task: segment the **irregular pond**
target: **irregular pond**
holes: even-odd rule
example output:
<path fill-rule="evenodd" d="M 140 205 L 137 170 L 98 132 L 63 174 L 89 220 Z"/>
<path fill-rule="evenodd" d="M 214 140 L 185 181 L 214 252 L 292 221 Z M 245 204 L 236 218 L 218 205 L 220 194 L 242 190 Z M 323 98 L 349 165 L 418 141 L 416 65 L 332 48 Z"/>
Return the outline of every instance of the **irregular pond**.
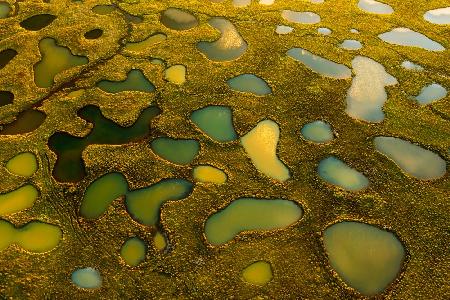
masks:
<path fill-rule="evenodd" d="M 229 205 L 222 210 L 210 216 L 205 223 L 205 235 L 208 242 L 213 245 L 222 245 L 232 240 L 235 236 L 244 231 L 266 231 L 285 228 L 297 222 L 303 216 L 303 210 L 297 203 L 289 200 L 277 199 L 240 198 L 231 202 Z"/>
<path fill-rule="evenodd" d="M 17 115 L 16 120 L 8 124 L 2 125 L 3 129 L 0 131 L 0 135 L 8 135 L 25 134 L 33 131 L 40 127 L 45 120 L 46 116 L 43 112 L 36 110 L 32 109 L 28 109 L 21 112 Z"/>
<path fill-rule="evenodd" d="M 162 33 L 157 33 L 149 36 L 143 40 L 142 41 L 134 42 L 128 42 L 123 49 L 126 52 L 134 52 L 138 53 L 147 52 L 151 47 L 164 41 L 168 38 L 166 35 Z"/>
<path fill-rule="evenodd" d="M 324 76 L 337 79 L 342 79 L 351 78 L 351 70 L 346 66 L 315 55 L 308 51 L 304 49 L 300 48 L 293 48 L 287 51 L 287 55 L 292 58 L 302 63 L 312 71 Z"/>
<path fill-rule="evenodd" d="M 150 131 L 150 121 L 159 114 L 160 110 L 156 107 L 151 106 L 143 110 L 134 124 L 128 127 L 123 127 L 104 117 L 98 107 L 89 104 L 78 111 L 78 115 L 85 120 L 94 124 L 93 128 L 89 134 L 84 137 L 73 136 L 67 133 L 61 132 L 54 133 L 49 139 L 48 144 L 51 150 L 56 153 L 57 159 L 53 171 L 53 175 L 55 179 L 61 182 L 78 182 L 85 176 L 84 163 L 82 159 L 82 152 L 88 145 L 97 144 L 107 144 L 116 145 L 139 141 L 148 135 Z"/>
<path fill-rule="evenodd" d="M 384 66 L 368 57 L 360 56 L 356 56 L 352 61 L 353 72 L 355 73 L 351 86 L 347 93 L 346 102 L 347 102 L 346 113 L 350 116 L 356 119 L 368 122 L 381 122 L 384 118 L 383 106 L 387 99 L 387 94 L 385 90 L 386 86 L 394 85 L 398 83 L 396 78 L 387 73 Z"/>
<path fill-rule="evenodd" d="M 206 182 L 218 184 L 222 184 L 226 182 L 227 180 L 227 176 L 225 172 L 215 167 L 208 165 L 199 165 L 201 166 L 196 166 L 193 170 L 193 175 L 194 179 L 200 182 Z"/>
<path fill-rule="evenodd" d="M 365 188 L 369 185 L 369 180 L 363 174 L 352 168 L 342 161 L 335 157 L 331 156 L 320 161 L 318 168 L 318 173 L 321 178 L 328 183 L 339 187 L 345 190 L 353 192 L 359 191 Z"/>
<path fill-rule="evenodd" d="M 334 136 L 331 126 L 331 125 L 323 121 L 319 120 L 306 124 L 302 127 L 301 132 L 302 135 L 306 140 L 317 143 L 327 143 L 333 140 Z"/>
<path fill-rule="evenodd" d="M 231 22 L 224 18 L 214 17 L 209 20 L 208 24 L 220 31 L 221 37 L 217 40 L 212 42 L 206 41 L 201 41 L 197 43 L 198 50 L 204 54 L 210 60 L 219 62 L 222 61 L 229 61 L 237 59 L 244 54 L 248 46 L 235 27 Z"/>
<path fill-rule="evenodd" d="M 277 146 L 279 139 L 280 132 L 278 124 L 271 120 L 262 120 L 255 127 L 241 138 L 241 143 L 256 168 L 265 175 L 281 182 L 285 181 L 291 177 L 289 169 L 277 156 Z"/>
<path fill-rule="evenodd" d="M 126 194 L 126 198 L 125 203 L 128 211 L 134 220 L 143 225 L 152 226 L 158 222 L 160 213 L 160 208 L 165 202 L 184 199 L 192 193 L 193 189 L 193 184 L 183 179 L 164 179 L 147 187 L 136 190 L 130 191 Z"/>
<path fill-rule="evenodd" d="M 16 244 L 28 252 L 37 253 L 42 253 L 47 252 L 53 249 L 58 245 L 62 238 L 62 231 L 58 226 L 40 221 L 32 221 L 21 226 L 17 227 L 5 220 L 0 220 L 0 251 L 2 251 L 11 245 Z"/>
<path fill-rule="evenodd" d="M 7 170 L 16 175 L 20 176 L 29 177 L 37 171 L 38 165 L 35 155 L 31 152 L 24 152 L 18 154 L 6 162 L 6 166 Z"/>
<path fill-rule="evenodd" d="M 381 136 L 374 139 L 374 144 L 377 151 L 378 151 L 390 159 L 404 172 L 408 175 L 423 180 L 432 180 L 440 178 L 446 174 L 446 161 L 437 154 L 429 150 L 423 148 L 408 141 L 398 138 Z"/>
<path fill-rule="evenodd" d="M 80 215 L 85 218 L 90 219 L 96 219 L 102 215 L 113 201 L 121 196 L 125 195 L 128 191 L 128 183 L 125 177 L 121 173 L 113 172 L 101 176 L 89 184 L 82 199 L 80 209 Z"/>
<path fill-rule="evenodd" d="M 18 188 L 14 190 L 0 195 L 0 216 L 5 216 L 13 214 L 32 207 L 39 195 L 38 191 L 33 185 L 29 184 Z"/>
<path fill-rule="evenodd" d="M 255 285 L 262 286 L 272 280 L 273 276 L 272 268 L 269 262 L 263 261 L 256 261 L 245 268 L 242 272 L 242 276 L 243 280 L 247 282 Z"/>
<path fill-rule="evenodd" d="M 389 284 L 393 282 L 400 272 L 405 256 L 405 251 L 403 245 L 398 239 L 395 234 L 375 226 L 363 223 L 351 221 L 344 221 L 332 225 L 325 229 L 323 236 L 324 245 L 327 253 L 330 264 L 342 279 L 346 283 L 365 296 L 373 296 L 383 291 Z"/>
<path fill-rule="evenodd" d="M 229 142 L 234 140 L 238 137 L 236 133 L 234 128 L 233 123 L 232 111 L 230 107 L 226 106 L 220 106 L 213 105 L 204 107 L 193 112 L 190 117 L 193 123 L 203 132 L 209 137 L 214 140 L 220 142 Z"/>
<path fill-rule="evenodd" d="M 68 69 L 86 64 L 89 62 L 87 57 L 74 55 L 72 53 L 67 47 L 59 46 L 54 38 L 44 38 L 39 43 L 39 48 L 42 59 L 34 65 L 34 80 L 37 86 L 43 88 L 50 88 L 54 83 L 54 79 L 56 75 Z"/>
<path fill-rule="evenodd" d="M 141 70 L 137 69 L 133 69 L 128 72 L 126 79 L 122 81 L 116 81 L 104 80 L 100 81 L 95 85 L 104 91 L 110 93 L 118 93 L 128 91 L 151 92 L 155 91 L 155 87 L 146 77 Z"/>
<path fill-rule="evenodd" d="M 253 74 L 242 74 L 227 80 L 227 84 L 232 90 L 246 93 L 250 93 L 258 96 L 262 96 L 267 95 L 272 93 L 272 90 L 265 80 Z"/>
<path fill-rule="evenodd" d="M 393 8 L 389 5 L 378 1 L 372 0 L 360 0 L 358 3 L 358 7 L 362 10 L 366 12 L 377 14 L 384 14 L 386 15 L 391 14 L 394 12 Z"/>
<path fill-rule="evenodd" d="M 120 251 L 120 255 L 127 265 L 133 267 L 137 266 L 144 261 L 146 256 L 147 250 L 147 246 L 145 242 L 141 239 L 137 237 L 132 237 L 127 239 L 122 246 Z"/>
<path fill-rule="evenodd" d="M 419 94 L 415 98 L 417 102 L 421 105 L 426 105 L 442 99 L 446 97 L 447 95 L 447 91 L 443 86 L 439 84 L 434 83 L 426 86 L 422 88 Z"/>
<path fill-rule="evenodd" d="M 187 165 L 191 163 L 195 158 L 198 154 L 200 150 L 200 145 L 198 141 L 191 139 L 177 139 L 166 137 L 160 137 L 153 140 L 150 145 L 153 152 L 162 158 L 175 164 L 183 165 Z"/>
<path fill-rule="evenodd" d="M 426 36 L 420 33 L 414 31 L 408 28 L 396 28 L 388 32 L 384 33 L 378 35 L 379 38 L 388 43 L 403 46 L 418 47 L 430 51 L 443 51 L 446 49 L 440 44 L 432 40 Z"/>

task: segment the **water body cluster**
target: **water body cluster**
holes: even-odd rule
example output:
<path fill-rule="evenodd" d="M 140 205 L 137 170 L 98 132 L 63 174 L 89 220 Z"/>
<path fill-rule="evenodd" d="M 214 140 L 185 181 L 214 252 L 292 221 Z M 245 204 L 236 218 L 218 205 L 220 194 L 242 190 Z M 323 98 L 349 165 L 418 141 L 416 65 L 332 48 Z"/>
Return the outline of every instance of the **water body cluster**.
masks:
<path fill-rule="evenodd" d="M 22 95 L 17 86 L 0 81 L 0 108 L 6 112 L 0 131 L 0 141 L 19 142 L 27 147 L 8 148 L 6 156 L 2 154 L 4 174 L 9 188 L 0 192 L 0 251 L 21 251 L 49 255 L 72 241 L 68 237 L 78 230 L 86 234 L 115 223 L 117 218 L 128 218 L 130 229 L 113 228 L 112 238 L 121 242 L 107 252 L 117 255 L 115 263 L 128 272 L 141 272 L 151 264 L 155 272 L 172 280 L 179 275 L 170 255 L 178 255 L 207 283 L 210 274 L 202 273 L 209 266 L 201 253 L 220 261 L 233 250 L 240 255 L 233 264 L 234 276 L 251 291 L 278 284 L 284 270 L 277 256 L 283 255 L 281 245 L 303 242 L 316 245 L 327 271 L 335 286 L 352 288 L 352 295 L 373 296 L 391 291 L 402 279 L 408 260 L 409 240 L 397 232 L 405 232 L 379 214 L 380 207 L 395 205 L 378 190 L 386 175 L 376 173 L 383 169 L 409 186 L 440 192 L 440 185 L 446 185 L 448 148 L 444 152 L 434 137 L 448 132 L 428 131 L 432 139 L 413 139 L 394 107 L 396 103 L 433 117 L 432 122 L 446 123 L 449 114 L 439 106 L 448 102 L 447 80 L 438 74 L 421 79 L 421 87 L 412 87 L 405 75 L 418 76 L 429 73 L 432 64 L 410 54 L 445 56 L 447 43 L 438 35 L 406 27 L 392 27 L 368 39 L 364 29 L 334 27 L 325 11 L 329 1 L 312 0 L 295 8 L 280 6 L 279 1 L 210 0 L 216 11 L 261 9 L 265 13 L 276 13 L 271 22 L 272 41 L 257 44 L 249 32 L 252 21 L 159 4 L 136 8 L 143 3 L 81 5 L 94 24 L 77 29 L 80 38 L 71 40 L 64 34 L 54 34 L 65 14 L 51 10 L 22 15 L 22 6 L 0 0 L 0 22 L 17 22 L 15 29 L 36 39 L 34 58 L 27 66 L 37 101 Z M 101 265 L 89 260 L 82 265 L 70 263 L 70 282 L 82 292 L 101 289 L 116 279 Z M 76 212 L 60 210 L 74 220 L 74 229 L 40 215 L 22 219 L 21 214 L 34 213 L 33 207 L 50 198 L 55 207 L 64 207 L 69 198 Z M 25 60 L 22 46 L 6 42 L 0 46 L 0 75 L 6 76 Z M 359 14 L 382 19 L 395 17 L 396 6 L 373 0 L 361 0 L 354 4 Z M 343 88 L 339 92 L 323 89 L 337 114 L 321 108 L 308 110 L 317 99 L 306 95 L 321 89 L 317 82 Z M 438 28 L 449 24 L 449 8 L 441 7 L 423 12 L 422 21 Z M 256 67 L 249 63 L 261 46 L 278 45 L 282 39 L 292 42 Z M 323 211 L 328 221 L 313 226 L 321 199 L 313 199 L 312 194 L 325 196 L 336 203 L 336 212 Z M 281 63 L 291 82 L 278 78 L 279 70 L 267 70 L 271 60 Z M 306 39 L 327 41 L 323 49 L 298 41 L 307 30 Z M 370 54 L 374 46 L 394 50 L 389 58 Z M 210 73 L 210 80 L 219 86 L 196 83 L 200 73 Z M 170 217 L 176 207 L 183 207 L 178 220 Z M 357 139 L 358 156 L 346 139 Z M 201 217 L 188 219 L 198 206 L 202 208 Z M 104 155 L 102 165 L 91 158 L 92 153 Z M 348 135 L 356 126 L 365 139 Z M 317 262 L 315 257 L 303 262 L 307 268 Z M 189 55 L 167 54 L 183 48 Z M 186 238 L 177 228 L 182 227 L 193 236 Z M 370 169 L 365 161 L 366 155 L 377 171 Z M 175 50 L 167 46 L 174 41 L 181 45 Z M 200 287 L 195 278 L 185 284 Z M 46 150 L 33 148 L 33 142 L 44 146 Z M 242 159 L 238 164 L 228 152 Z M 336 50 L 334 54 L 324 49 L 329 46 Z M 167 258 L 168 269 L 160 262 Z M 157 14 L 141 13 L 151 9 Z M 102 42 L 110 48 L 103 52 Z M 110 24 L 101 20 L 117 20 Z M 261 249 L 252 246 L 261 242 Z M 195 251 L 185 245 L 195 245 Z"/>

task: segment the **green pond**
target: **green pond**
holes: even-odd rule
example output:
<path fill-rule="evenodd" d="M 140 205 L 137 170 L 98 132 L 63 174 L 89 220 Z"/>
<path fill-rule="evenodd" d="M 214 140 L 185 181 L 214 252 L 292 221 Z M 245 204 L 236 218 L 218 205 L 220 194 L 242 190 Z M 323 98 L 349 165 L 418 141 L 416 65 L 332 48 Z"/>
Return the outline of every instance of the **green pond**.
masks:
<path fill-rule="evenodd" d="M 403 245 L 393 233 L 368 224 L 350 221 L 344 221 L 330 226 L 324 232 L 324 245 L 327 252 L 330 264 L 342 278 L 345 282 L 363 294 L 368 296 L 372 296 L 384 290 L 397 276 L 400 271 L 403 262 L 405 258 L 405 251 Z"/>
<path fill-rule="evenodd" d="M 240 198 L 231 202 L 230 204 L 220 211 L 210 216 L 205 223 L 205 235 L 208 242 L 213 245 L 221 245 L 230 241 L 242 232 L 249 231 L 265 231 L 285 228 L 297 222 L 303 216 L 303 210 L 297 203 L 289 200 L 277 199 Z"/>
<path fill-rule="evenodd" d="M 224 106 L 208 106 L 203 108 L 196 110 L 192 113 L 190 117 L 196 126 L 209 137 L 214 140 L 220 142 L 229 142 L 234 140 L 238 137 L 233 126 L 232 111 L 230 107 Z"/>

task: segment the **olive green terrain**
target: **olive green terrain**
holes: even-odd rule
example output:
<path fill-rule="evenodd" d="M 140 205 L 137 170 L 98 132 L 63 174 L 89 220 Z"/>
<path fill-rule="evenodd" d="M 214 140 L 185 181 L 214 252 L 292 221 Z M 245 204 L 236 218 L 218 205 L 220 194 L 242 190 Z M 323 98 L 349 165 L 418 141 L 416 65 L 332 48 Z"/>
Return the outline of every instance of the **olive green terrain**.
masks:
<path fill-rule="evenodd" d="M 450 96 L 423 108 L 411 100 L 409 95 L 417 95 L 425 84 L 435 82 L 450 88 L 450 53 L 389 45 L 376 36 L 397 27 L 409 27 L 450 48 L 450 27 L 430 24 L 421 17 L 429 9 L 448 6 L 447 0 L 387 0 L 396 12 L 388 16 L 369 14 L 359 10 L 354 0 L 331 0 L 319 5 L 299 0 L 278 0 L 268 7 L 255 1 L 246 8 L 234 8 L 229 0 L 214 4 L 208 0 L 131 0 L 113 2 L 119 9 L 104 15 L 95 14 L 91 9 L 98 4 L 111 4 L 106 0 L 71 1 L 67 0 L 33 1 L 5 0 L 13 6 L 12 16 L 0 20 L 0 50 L 11 48 L 18 52 L 17 56 L 0 71 L 0 89 L 12 91 L 15 96 L 13 104 L 0 107 L 0 124 L 9 124 L 20 112 L 32 107 L 48 115 L 39 129 L 20 135 L 0 135 L 0 161 L 3 165 L 18 152 L 31 151 L 38 157 L 39 169 L 31 178 L 21 179 L 9 173 L 4 166 L 0 167 L 0 192 L 4 193 L 29 182 L 38 188 L 40 195 L 33 208 L 4 218 L 18 226 L 35 219 L 61 226 L 64 236 L 58 247 L 45 254 L 30 254 L 14 245 L 0 253 L 0 298 L 18 299 L 350 299 L 363 297 L 343 282 L 329 264 L 322 240 L 323 229 L 341 220 L 358 220 L 385 228 L 395 233 L 404 245 L 407 255 L 400 276 L 377 298 L 384 299 L 450 299 L 449 218 L 450 173 L 435 181 L 421 181 L 407 176 L 391 161 L 374 149 L 374 136 L 396 136 L 418 144 L 437 153 L 448 162 L 450 158 Z M 209 164 L 225 170 L 229 180 L 223 185 L 197 184 L 189 198 L 166 203 L 162 208 L 159 228 L 144 226 L 134 222 L 126 211 L 123 199 L 117 200 L 99 220 L 88 221 L 79 216 L 80 201 L 87 186 L 101 175 L 112 171 L 123 172 L 133 189 L 151 185 L 164 178 L 184 178 L 193 182 L 192 165 Z M 351 27 L 360 30 L 358 38 L 365 46 L 357 53 L 380 62 L 400 83 L 386 88 L 389 97 L 383 109 L 387 118 L 381 123 L 370 124 L 352 119 L 345 112 L 345 98 L 352 79 L 338 80 L 322 77 L 285 55 L 290 48 L 299 47 L 350 67 L 355 53 L 336 47 L 343 39 L 352 38 Z M 61 183 L 51 176 L 56 156 L 47 145 L 50 135 L 60 131 L 81 137 L 88 134 L 93 126 L 77 115 L 78 110 L 89 104 L 99 106 L 104 116 L 123 126 L 131 126 L 145 108 L 155 104 L 163 112 L 151 121 L 150 135 L 141 141 L 120 145 L 91 145 L 82 152 L 87 176 L 79 183 Z M 258 172 L 238 141 L 224 144 L 216 143 L 201 133 L 188 118 L 193 111 L 211 104 L 231 106 L 235 130 L 241 137 L 266 117 L 279 123 L 281 133 L 277 156 L 290 168 L 292 178 L 283 183 L 277 182 Z M 221 246 L 209 246 L 203 233 L 206 218 L 239 197 L 283 198 L 295 201 L 304 208 L 304 217 L 286 229 L 262 233 L 248 232 Z M 59 73 L 50 89 L 35 86 L 33 67 L 40 60 L 39 41 L 47 37 L 53 38 L 76 55 L 87 56 L 89 63 Z M 211 16 L 223 16 L 232 22 L 249 46 L 245 54 L 235 61 L 219 63 L 210 61 L 196 49 L 197 41 L 215 41 L 221 34 L 206 23 Z M 335 155 L 367 176 L 371 183 L 367 189 L 357 193 L 345 192 L 322 181 L 317 174 L 318 161 L 330 155 Z M 155 137 L 165 136 L 196 139 L 201 143 L 201 152 L 190 166 L 177 166 L 162 159 L 152 152 L 149 143 Z M 109 94 L 94 86 L 100 80 L 124 80 L 131 68 L 141 69 L 156 88 L 154 93 L 132 92 Z M 281 16 L 282 9 L 316 12 L 323 19 L 319 25 L 333 29 L 333 36 L 318 36 L 317 25 L 294 25 L 294 33 L 278 36 L 274 31 L 276 25 L 285 23 Z M 231 91 L 225 80 L 243 73 L 253 73 L 265 79 L 273 89 L 272 95 L 261 97 Z M 199 18 L 200 25 L 187 31 L 174 31 L 163 26 L 159 20 L 161 12 L 170 7 L 183 8 Z M 148 241 L 149 249 L 145 262 L 134 268 L 128 267 L 118 255 L 123 242 L 134 234 Z M 321 118 L 331 124 L 338 137 L 323 146 L 307 142 L 300 137 L 301 125 Z M 274 275 L 272 281 L 261 288 L 242 281 L 241 270 L 256 260 L 270 261 Z M 87 266 L 98 268 L 103 278 L 102 288 L 94 290 L 81 290 L 71 283 L 70 275 L 75 268 Z M 167 34 L 167 40 L 152 47 L 146 55 L 134 56 L 122 51 L 125 43 L 139 41 L 157 32 Z M 179 87 L 163 80 L 165 66 L 183 63 L 187 68 L 187 82 Z M 18 24 L 30 16 L 44 13 L 58 16 L 50 25 L 38 31 L 27 31 Z M 157 229 L 164 232 L 170 245 L 163 253 L 152 247 L 152 238 Z M 424 72 L 410 72 L 399 66 L 406 58 L 425 67 Z M 97 28 L 105 31 L 99 39 L 84 39 L 84 33 Z M 142 23 L 131 19 L 127 15 L 142 16 Z M 152 58 L 162 59 L 164 64 L 151 63 Z M 84 93 L 68 94 L 81 89 Z"/>

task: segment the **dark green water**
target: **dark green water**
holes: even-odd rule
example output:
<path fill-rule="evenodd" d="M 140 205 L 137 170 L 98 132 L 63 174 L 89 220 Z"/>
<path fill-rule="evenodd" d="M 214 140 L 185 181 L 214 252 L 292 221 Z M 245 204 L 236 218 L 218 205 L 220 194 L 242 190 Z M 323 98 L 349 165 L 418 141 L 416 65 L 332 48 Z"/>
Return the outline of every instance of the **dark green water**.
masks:
<path fill-rule="evenodd" d="M 12 104 L 14 99 L 14 94 L 8 91 L 0 91 L 0 106 L 3 106 L 8 104 Z"/>
<path fill-rule="evenodd" d="M 136 122 L 131 127 L 123 127 L 104 117 L 98 107 L 90 105 L 83 108 L 79 111 L 79 116 L 84 119 L 94 124 L 92 131 L 86 136 L 82 138 L 59 132 L 54 134 L 50 137 L 48 145 L 58 156 L 53 172 L 53 176 L 60 182 L 79 182 L 85 175 L 84 164 L 81 156 L 82 152 L 88 145 L 97 144 L 110 144 L 112 145 L 123 144 L 139 140 L 148 135 L 150 130 L 150 121 L 161 112 L 159 109 L 153 106 L 143 110 Z"/>
<path fill-rule="evenodd" d="M 25 29 L 32 31 L 37 31 L 42 29 L 46 27 L 52 23 L 57 17 L 53 15 L 49 14 L 38 14 L 40 15 L 35 15 L 28 18 L 20 22 L 20 26 Z"/>
<path fill-rule="evenodd" d="M 0 70 L 6 66 L 17 54 L 17 53 L 18 52 L 13 49 L 7 49 L 0 51 Z"/>
<path fill-rule="evenodd" d="M 31 132 L 35 130 L 45 121 L 46 115 L 42 112 L 32 109 L 28 109 L 18 114 L 16 120 L 8 124 L 4 125 L 2 130 L 0 131 L 0 135 L 8 135 L 23 134 Z"/>
<path fill-rule="evenodd" d="M 84 36 L 87 39 L 96 39 L 102 36 L 103 34 L 103 30 L 99 29 L 94 29 L 85 33 Z"/>
<path fill-rule="evenodd" d="M 117 81 L 103 80 L 97 83 L 97 87 L 98 87 L 104 91 L 110 93 L 118 93 L 126 91 L 154 92 L 155 86 L 148 80 L 141 70 L 133 69 L 127 74 L 127 78 L 123 81 Z"/>

